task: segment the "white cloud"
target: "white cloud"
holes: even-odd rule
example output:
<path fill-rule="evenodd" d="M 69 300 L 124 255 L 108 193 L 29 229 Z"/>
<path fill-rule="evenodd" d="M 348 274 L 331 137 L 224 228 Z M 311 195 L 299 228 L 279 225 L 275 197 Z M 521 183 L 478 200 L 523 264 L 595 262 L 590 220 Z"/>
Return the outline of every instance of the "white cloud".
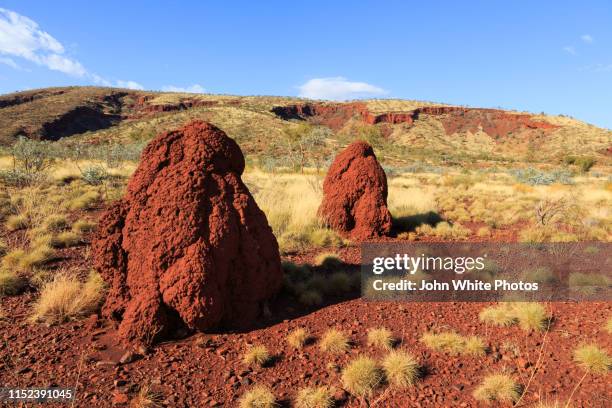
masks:
<path fill-rule="evenodd" d="M 564 49 L 563 50 L 568 53 L 572 55 L 577 55 L 575 48 L 576 47 L 570 46 L 566 46 L 562 48 Z"/>
<path fill-rule="evenodd" d="M 588 43 L 593 43 L 594 40 L 592 36 L 588 34 L 585 34 L 580 37 L 583 42 Z"/>
<path fill-rule="evenodd" d="M 87 73 L 86 69 L 77 61 L 65 57 L 61 55 L 55 54 L 50 54 L 41 58 L 42 63 L 50 69 L 65 73 L 71 75 L 81 77 L 85 76 Z"/>
<path fill-rule="evenodd" d="M 207 91 L 200 85 L 198 84 L 193 84 L 193 85 L 186 87 L 180 87 L 171 85 L 165 86 L 161 89 L 164 91 L 170 92 L 191 93 L 203 93 Z"/>
<path fill-rule="evenodd" d="M 45 31 L 41 30 L 36 22 L 26 17 L 12 11 L 0 7 L 0 54 L 8 55 L 22 58 L 51 69 L 71 75 L 81 77 L 85 75 L 86 71 L 80 63 L 63 55 L 65 50 L 61 43 Z"/>
<path fill-rule="evenodd" d="M 17 70 L 21 69 L 19 65 L 12 59 L 7 57 L 0 57 L 0 64 L 3 64 L 8 66 L 14 69 L 18 69 Z"/>
<path fill-rule="evenodd" d="M 382 95 L 389 92 L 379 87 L 363 82 L 352 82 L 343 77 L 329 77 L 327 78 L 315 78 L 310 80 L 298 87 L 300 91 L 298 96 L 313 99 L 345 100 L 377 95 Z"/>
<path fill-rule="evenodd" d="M 18 57 L 55 71 L 81 78 L 85 78 L 98 85 L 107 86 L 113 86 L 112 82 L 94 73 L 88 71 L 80 62 L 65 55 L 65 48 L 60 42 L 48 33 L 42 30 L 36 22 L 11 10 L 0 8 L 0 63 L 7 65 L 15 69 L 21 68 L 11 57 Z M 143 89 L 142 85 L 133 81 L 123 81 L 119 80 L 115 82 L 115 86 L 133 89 Z"/>
<path fill-rule="evenodd" d="M 134 81 L 129 81 L 117 80 L 115 85 L 121 88 L 125 88 L 137 90 L 143 90 L 144 88 L 142 85 Z"/>

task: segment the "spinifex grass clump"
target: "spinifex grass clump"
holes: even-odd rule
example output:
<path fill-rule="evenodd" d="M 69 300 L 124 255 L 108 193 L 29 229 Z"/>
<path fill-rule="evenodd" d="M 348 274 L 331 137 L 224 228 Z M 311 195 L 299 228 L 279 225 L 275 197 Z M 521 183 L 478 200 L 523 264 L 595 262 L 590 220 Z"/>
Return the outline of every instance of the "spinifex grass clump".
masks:
<path fill-rule="evenodd" d="M 347 336 L 343 333 L 335 329 L 328 329 L 322 336 L 319 342 L 319 348 L 324 352 L 335 354 L 345 353 L 349 348 L 349 340 Z"/>
<path fill-rule="evenodd" d="M 303 328 L 297 328 L 288 334 L 286 339 L 288 344 L 292 347 L 296 349 L 300 349 L 303 347 L 310 337 L 310 336 L 307 330 Z"/>
<path fill-rule="evenodd" d="M 331 389 L 325 386 L 320 386 L 316 387 L 307 387 L 300 390 L 297 395 L 295 401 L 295 408 L 330 408 L 334 406 L 334 401 Z"/>
<path fill-rule="evenodd" d="M 346 366 L 342 372 L 342 383 L 345 389 L 355 396 L 360 397 L 367 397 L 371 396 L 376 388 L 380 386 L 383 380 L 383 375 L 380 369 L 374 360 L 368 357 L 362 356 L 356 358 Z"/>
<path fill-rule="evenodd" d="M 367 345 L 371 346 L 385 350 L 390 350 L 393 346 L 394 340 L 392 332 L 388 329 L 384 328 L 372 328 L 368 330 L 367 337 Z"/>
<path fill-rule="evenodd" d="M 243 358 L 244 363 L 248 365 L 253 365 L 264 366 L 270 361 L 271 357 L 266 347 L 262 345 L 256 345 L 249 348 L 244 355 Z"/>
<path fill-rule="evenodd" d="M 75 276 L 64 273 L 60 273 L 51 281 L 47 283 L 42 287 L 40 296 L 34 306 L 34 312 L 31 319 L 36 322 L 44 322 L 48 324 L 59 323 L 87 315 L 96 311 L 102 302 L 104 291 L 104 283 L 101 277 L 96 273 L 91 273 L 88 279 L 85 283 L 81 283 Z"/>
<path fill-rule="evenodd" d="M 539 303 L 533 302 L 508 302 L 485 308 L 480 312 L 479 317 L 482 322 L 497 326 L 510 326 L 518 323 L 521 328 L 526 331 L 532 331 L 530 330 L 540 331 L 546 328 L 551 316 L 546 307 Z"/>
<path fill-rule="evenodd" d="M 332 268 L 341 266 L 343 262 L 337 254 L 333 253 L 326 252 L 318 255 L 315 260 L 315 264 L 322 267 L 327 268 Z"/>
<path fill-rule="evenodd" d="M 586 344 L 578 347 L 574 352 L 574 361 L 582 368 L 586 371 L 596 374 L 604 374 L 608 372 L 612 365 L 612 358 L 608 355 L 606 351 L 593 344 Z"/>
<path fill-rule="evenodd" d="M 247 392 L 240 398 L 239 403 L 239 408 L 274 408 L 276 405 L 276 400 L 272 392 L 266 386 L 257 385 Z"/>
<path fill-rule="evenodd" d="M 4 295 L 14 295 L 18 294 L 22 290 L 25 285 L 25 281 L 13 271 L 0 267 L 0 297 Z"/>
<path fill-rule="evenodd" d="M 520 396 L 520 387 L 509 375 L 501 373 L 499 374 L 493 374 L 486 376 L 475 390 L 473 394 L 477 400 L 485 402 L 492 402 L 494 401 L 506 403 L 512 403 L 518 400 Z"/>
<path fill-rule="evenodd" d="M 612 317 L 610 317 L 606 322 L 604 326 L 604 330 L 609 334 L 612 334 Z"/>
<path fill-rule="evenodd" d="M 417 380 L 419 373 L 419 365 L 417 359 L 410 354 L 404 351 L 396 350 L 398 351 L 392 351 L 383 358 L 382 365 L 386 378 L 390 385 L 400 388 L 403 388 L 414 385 Z"/>

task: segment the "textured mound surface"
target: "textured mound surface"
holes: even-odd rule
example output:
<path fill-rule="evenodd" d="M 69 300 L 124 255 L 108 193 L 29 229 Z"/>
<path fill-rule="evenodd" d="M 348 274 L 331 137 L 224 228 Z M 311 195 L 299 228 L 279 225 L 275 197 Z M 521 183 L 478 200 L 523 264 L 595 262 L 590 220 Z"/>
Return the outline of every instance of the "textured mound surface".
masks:
<path fill-rule="evenodd" d="M 220 325 L 241 325 L 256 317 L 261 308 L 261 302 L 273 295 L 280 286 L 282 278 L 278 245 L 264 214 L 258 207 L 240 177 L 244 169 L 244 158 L 238 145 L 220 130 L 207 123 L 197 121 L 179 130 L 160 134 L 145 148 L 139 166 L 129 183 L 126 196 L 111 207 L 102 218 L 97 236 L 92 245 L 95 265 L 111 288 L 102 312 L 106 316 L 120 321 L 119 334 L 123 339 L 150 342 L 170 335 L 177 330 L 205 330 Z"/>
<path fill-rule="evenodd" d="M 360 239 L 385 235 L 390 232 L 392 224 L 390 214 L 387 207 L 387 183 L 384 171 L 378 162 L 372 148 L 367 142 L 358 141 L 351 144 L 335 158 L 328 172 L 323 185 L 324 197 L 319 210 L 319 215 L 328 226 L 343 233 L 347 233 L 351 238 Z"/>

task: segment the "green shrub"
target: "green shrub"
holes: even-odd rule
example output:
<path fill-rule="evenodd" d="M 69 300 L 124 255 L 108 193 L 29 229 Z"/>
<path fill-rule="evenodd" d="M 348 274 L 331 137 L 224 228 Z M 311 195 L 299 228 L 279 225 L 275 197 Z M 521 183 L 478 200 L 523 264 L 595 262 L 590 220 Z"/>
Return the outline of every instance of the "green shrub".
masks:
<path fill-rule="evenodd" d="M 98 166 L 87 167 L 87 168 L 83 169 L 81 176 L 83 180 L 87 184 L 95 186 L 100 185 L 109 177 L 108 173 L 104 167 Z"/>

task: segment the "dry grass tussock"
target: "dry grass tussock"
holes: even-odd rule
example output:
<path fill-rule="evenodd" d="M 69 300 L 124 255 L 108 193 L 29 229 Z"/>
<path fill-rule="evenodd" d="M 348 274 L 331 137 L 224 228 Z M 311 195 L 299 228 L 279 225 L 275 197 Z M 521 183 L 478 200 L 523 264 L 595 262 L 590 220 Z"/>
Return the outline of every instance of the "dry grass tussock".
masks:
<path fill-rule="evenodd" d="M 483 378 L 479 386 L 475 390 L 473 394 L 477 400 L 485 402 L 491 402 L 495 401 L 505 403 L 511 403 L 517 401 L 520 396 L 520 387 L 509 375 L 501 373 L 496 374 L 491 374 Z"/>
<path fill-rule="evenodd" d="M 342 371 L 341 379 L 344 388 L 352 394 L 358 397 L 368 397 L 372 395 L 375 390 L 382 384 L 384 377 L 382 371 L 374 360 L 368 357 L 360 356 L 351 361 Z"/>
<path fill-rule="evenodd" d="M 302 328 L 298 328 L 288 333 L 286 340 L 289 345 L 293 348 L 297 349 L 301 349 L 306 343 L 310 337 L 310 335 L 306 329 Z"/>
<path fill-rule="evenodd" d="M 335 354 L 339 354 L 348 351 L 350 345 L 348 336 L 342 332 L 335 329 L 328 329 L 321 337 L 319 343 L 319 347 L 323 352 Z"/>
<path fill-rule="evenodd" d="M 409 353 L 401 350 L 393 350 L 382 359 L 382 367 L 384 371 L 387 382 L 392 386 L 399 388 L 405 388 L 415 384 L 419 375 L 419 364 L 416 358 Z"/>
<path fill-rule="evenodd" d="M 532 331 L 530 330 L 540 331 L 546 328 L 551 317 L 551 314 L 544 305 L 534 302 L 506 302 L 493 306 L 488 307 L 480 311 L 479 318 L 482 322 L 496 326 L 509 326 L 517 324 L 525 331 Z"/>
<path fill-rule="evenodd" d="M 590 372 L 596 374 L 604 374 L 608 372 L 612 366 L 612 358 L 607 353 L 607 352 L 595 344 L 583 344 L 574 350 L 574 361 L 583 369 L 587 372 Z"/>
<path fill-rule="evenodd" d="M 243 357 L 243 362 L 248 365 L 254 365 L 263 366 L 269 362 L 271 358 L 270 354 L 265 346 L 261 345 L 256 345 L 250 347 L 245 353 Z"/>
<path fill-rule="evenodd" d="M 395 340 L 392 333 L 389 329 L 385 328 L 372 328 L 368 329 L 367 336 L 367 344 L 376 348 L 387 350 L 391 350 L 394 344 Z"/>
<path fill-rule="evenodd" d="M 319 386 L 317 387 L 307 387 L 300 390 L 297 395 L 295 401 L 295 408 L 329 408 L 333 407 L 335 403 L 333 397 L 332 389 L 326 386 Z"/>
<path fill-rule="evenodd" d="M 240 399 L 238 404 L 239 408 L 273 408 L 277 405 L 275 396 L 268 387 L 261 385 L 256 385 L 244 394 Z"/>
<path fill-rule="evenodd" d="M 152 390 L 152 388 L 148 385 L 142 385 L 139 389 L 135 396 L 131 399 L 129 404 L 130 408 L 158 408 L 162 407 L 164 399 L 162 395 Z"/>
<path fill-rule="evenodd" d="M 59 323 L 87 315 L 96 311 L 100 305 L 103 298 L 104 290 L 104 284 L 100 276 L 96 273 L 91 273 L 85 283 L 81 283 L 76 277 L 65 272 L 56 275 L 53 280 L 43 285 L 38 300 L 35 302 L 31 319 L 34 322 L 43 322 L 49 324 Z"/>

